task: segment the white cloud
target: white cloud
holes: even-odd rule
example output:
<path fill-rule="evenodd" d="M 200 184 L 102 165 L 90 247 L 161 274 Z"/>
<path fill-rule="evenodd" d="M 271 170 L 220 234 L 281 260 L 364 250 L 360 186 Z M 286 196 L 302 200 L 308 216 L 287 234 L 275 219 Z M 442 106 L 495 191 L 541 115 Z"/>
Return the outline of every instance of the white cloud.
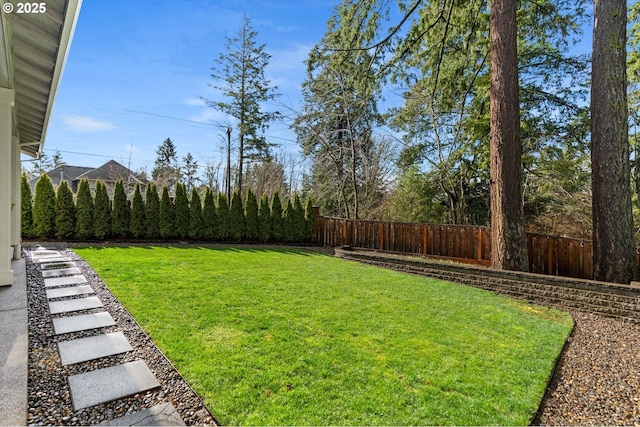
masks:
<path fill-rule="evenodd" d="M 184 104 L 188 106 L 205 106 L 206 104 L 206 102 L 201 98 L 188 98 L 184 100 Z"/>
<path fill-rule="evenodd" d="M 115 129 L 115 125 L 109 122 L 97 120 L 90 117 L 75 115 L 69 115 L 62 117 L 62 120 L 69 129 L 76 132 L 100 132 L 109 131 Z"/>

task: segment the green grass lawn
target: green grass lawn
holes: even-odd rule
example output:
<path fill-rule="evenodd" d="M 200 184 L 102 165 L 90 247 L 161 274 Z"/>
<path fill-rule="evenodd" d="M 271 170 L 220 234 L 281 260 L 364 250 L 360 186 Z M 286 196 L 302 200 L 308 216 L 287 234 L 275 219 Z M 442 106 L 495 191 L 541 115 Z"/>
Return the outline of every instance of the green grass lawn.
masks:
<path fill-rule="evenodd" d="M 76 250 L 93 268 L 200 395 L 221 423 L 229 425 L 528 425 L 539 404 L 555 362 L 573 325 L 568 314 L 512 300 L 481 290 L 349 262 L 321 254 L 286 249 L 234 248 L 130 248 L 81 248 Z"/>

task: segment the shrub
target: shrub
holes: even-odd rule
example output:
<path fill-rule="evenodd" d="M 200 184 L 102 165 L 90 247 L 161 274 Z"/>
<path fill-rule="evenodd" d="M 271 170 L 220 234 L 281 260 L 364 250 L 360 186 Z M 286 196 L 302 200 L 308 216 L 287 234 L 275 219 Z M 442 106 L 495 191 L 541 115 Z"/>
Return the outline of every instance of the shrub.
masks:
<path fill-rule="evenodd" d="M 33 236 L 33 199 L 32 192 L 25 173 L 23 173 L 21 179 L 21 232 L 22 236 L 28 238 Z"/>
<path fill-rule="evenodd" d="M 82 179 L 79 186 L 76 201 L 76 228 L 75 233 L 77 238 L 82 239 L 90 239 L 94 237 L 94 201 L 91 192 L 88 180 L 86 179 Z"/>
<path fill-rule="evenodd" d="M 271 222 L 273 233 L 273 239 L 278 242 L 282 242 L 285 236 L 284 233 L 284 226 L 282 206 L 279 196 L 278 192 L 276 191 L 273 196 L 272 200 L 271 213 Z"/>
<path fill-rule="evenodd" d="M 237 189 L 232 195 L 229 218 L 229 226 L 231 237 L 234 241 L 239 241 L 244 238 L 246 229 L 245 222 L 244 210 L 242 202 L 242 198 L 240 193 Z"/>
<path fill-rule="evenodd" d="M 109 198 L 107 191 L 106 186 L 102 181 L 98 180 L 96 184 L 96 190 L 94 204 L 94 219 L 93 223 L 94 227 L 94 233 L 96 238 L 101 239 L 111 236 L 112 232 L 112 214 L 111 201 Z"/>
<path fill-rule="evenodd" d="M 296 240 L 295 218 L 295 214 L 291 199 L 289 199 L 286 206 L 283 217 L 284 241 L 288 242 L 292 242 Z"/>
<path fill-rule="evenodd" d="M 76 222 L 75 207 L 73 199 L 73 194 L 66 180 L 62 180 L 59 186 L 56 198 L 55 212 L 56 232 L 56 238 L 62 239 L 73 238 L 75 235 Z"/>
<path fill-rule="evenodd" d="M 56 201 L 56 197 L 53 185 L 48 175 L 44 174 L 39 178 L 35 188 L 35 200 L 33 210 L 33 228 L 35 236 L 45 239 L 54 237 L 56 229 L 56 215 L 55 211 Z"/>
<path fill-rule="evenodd" d="M 185 239 L 189 233 L 189 203 L 186 192 L 185 186 L 181 183 L 177 183 L 175 189 L 174 209 L 176 233 L 177 237 Z"/>
<path fill-rule="evenodd" d="M 202 212 L 202 206 L 201 199 L 195 187 L 192 188 L 191 197 L 189 208 L 189 237 L 193 239 L 201 239 L 204 235 L 204 222 Z"/>
<path fill-rule="evenodd" d="M 303 242 L 307 241 L 307 227 L 305 219 L 305 211 L 302 205 L 299 195 L 296 193 L 294 197 L 293 206 L 293 241 L 298 242 Z"/>
<path fill-rule="evenodd" d="M 271 209 L 270 211 L 268 196 L 266 194 L 261 197 L 258 215 L 259 237 L 261 241 L 266 242 L 270 241 L 273 237 L 272 226 Z"/>
<path fill-rule="evenodd" d="M 204 204 L 202 212 L 204 229 L 203 234 L 203 238 L 211 240 L 215 239 L 217 236 L 217 231 L 218 223 L 214 198 L 213 193 L 211 189 L 207 187 L 204 200 Z"/>
<path fill-rule="evenodd" d="M 147 186 L 145 196 L 145 236 L 148 238 L 155 239 L 160 236 L 160 223 L 159 219 L 160 213 L 160 202 L 156 185 L 150 182 Z"/>
<path fill-rule="evenodd" d="M 162 192 L 159 211 L 159 231 L 161 238 L 168 239 L 175 237 L 175 222 L 173 204 L 169 195 L 168 187 L 164 186 Z"/>
<path fill-rule="evenodd" d="M 140 189 L 139 183 L 136 183 L 132 199 L 131 208 L 130 231 L 131 235 L 135 238 L 141 238 L 145 236 L 146 232 L 146 218 L 144 201 L 143 201 Z"/>
<path fill-rule="evenodd" d="M 310 196 L 307 200 L 305 211 L 306 233 L 306 241 L 314 242 L 316 238 L 315 233 L 315 217 L 314 213 L 313 204 Z"/>
<path fill-rule="evenodd" d="M 112 233 L 117 237 L 124 238 L 129 235 L 130 215 L 131 217 L 130 209 L 127 202 L 127 197 L 124 188 L 122 180 L 118 180 L 115 185 L 113 199 L 112 224 Z"/>
<path fill-rule="evenodd" d="M 259 237 L 258 205 L 255 193 L 249 189 L 247 193 L 246 201 L 245 206 L 245 236 L 247 240 L 253 241 L 257 241 Z"/>
<path fill-rule="evenodd" d="M 229 239 L 230 235 L 229 212 L 229 208 L 226 196 L 222 193 L 218 193 L 218 198 L 217 209 L 216 211 L 218 223 L 218 231 L 217 235 L 218 239 L 223 240 Z"/>

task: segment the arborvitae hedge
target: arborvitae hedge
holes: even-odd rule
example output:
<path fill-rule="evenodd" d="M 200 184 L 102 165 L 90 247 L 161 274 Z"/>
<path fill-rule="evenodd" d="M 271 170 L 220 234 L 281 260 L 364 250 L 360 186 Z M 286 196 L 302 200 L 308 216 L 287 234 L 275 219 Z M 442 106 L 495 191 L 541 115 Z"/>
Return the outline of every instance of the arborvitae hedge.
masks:
<path fill-rule="evenodd" d="M 94 237 L 94 201 L 91 192 L 88 180 L 86 179 L 82 179 L 79 186 L 76 201 L 76 227 L 75 234 L 78 239 L 90 239 Z"/>
<path fill-rule="evenodd" d="M 216 208 L 213 193 L 210 188 L 207 188 L 205 193 L 204 204 L 202 212 L 204 229 L 203 238 L 210 240 L 216 239 L 217 235 L 218 220 L 217 219 Z"/>
<path fill-rule="evenodd" d="M 56 229 L 56 215 L 55 211 L 56 201 L 56 197 L 53 185 L 48 175 L 43 174 L 36 183 L 35 192 L 35 199 L 33 211 L 33 226 L 34 235 L 40 238 L 46 239 L 54 237 Z"/>
<path fill-rule="evenodd" d="M 94 204 L 94 219 L 93 224 L 95 237 L 99 239 L 104 239 L 110 237 L 112 233 L 112 213 L 111 202 L 109 198 L 105 184 L 99 180 L 96 184 L 96 190 Z"/>
<path fill-rule="evenodd" d="M 232 195 L 231 204 L 229 214 L 229 221 L 231 237 L 234 241 L 241 241 L 245 236 L 246 227 L 245 224 L 244 210 L 242 202 L 242 198 L 240 192 L 236 190 Z"/>
<path fill-rule="evenodd" d="M 271 212 L 269 205 L 268 197 L 266 194 L 261 197 L 259 209 L 258 213 L 259 233 L 259 239 L 263 242 L 267 242 L 273 239 Z"/>
<path fill-rule="evenodd" d="M 132 199 L 131 206 L 130 233 L 135 238 L 141 238 L 146 236 L 146 218 L 145 207 L 139 184 L 136 183 Z"/>
<path fill-rule="evenodd" d="M 177 183 L 175 189 L 174 210 L 176 231 L 177 237 L 184 239 L 184 238 L 188 237 L 189 229 L 189 202 L 186 194 L 186 190 L 184 185 L 180 183 Z"/>
<path fill-rule="evenodd" d="M 112 222 L 112 231 L 113 235 L 120 238 L 127 238 L 129 234 L 130 215 L 131 217 L 130 209 L 128 205 L 127 199 L 122 180 L 118 180 L 115 185 L 113 199 Z"/>
<path fill-rule="evenodd" d="M 160 237 L 160 226 L 159 222 L 160 212 L 160 201 L 156 185 L 152 183 L 148 183 L 145 195 L 145 220 L 146 224 L 145 229 L 145 236 L 148 238 L 155 239 Z"/>
<path fill-rule="evenodd" d="M 285 237 L 284 232 L 284 222 L 282 205 L 279 196 L 278 192 L 275 192 L 272 199 L 271 212 L 271 219 L 272 231 L 273 239 L 277 242 L 283 242 Z"/>
<path fill-rule="evenodd" d="M 159 218 L 159 231 L 161 238 L 168 239 L 175 237 L 175 219 L 173 205 L 170 197 L 168 188 L 164 185 L 162 192 L 162 196 L 160 201 Z"/>
<path fill-rule="evenodd" d="M 73 194 L 66 180 L 63 180 L 60 184 L 57 192 L 55 209 L 56 219 L 56 238 L 63 239 L 73 238 L 75 235 L 75 228 L 76 222 L 75 207 L 73 199 Z"/>
<path fill-rule="evenodd" d="M 60 185 L 57 198 L 49 176 L 44 175 L 37 183 L 35 202 L 30 204 L 30 190 L 25 176 L 23 176 L 23 237 L 29 237 L 29 213 L 32 212 L 33 226 L 33 236 L 46 239 L 54 237 L 62 239 L 105 239 L 111 237 L 140 239 L 145 238 L 182 239 L 186 238 L 216 241 L 229 241 L 296 242 L 313 241 L 314 223 L 312 202 L 307 201 L 306 214 L 298 195 L 288 201 L 284 211 L 278 192 L 274 193 L 270 208 L 268 195 L 263 195 L 258 203 L 255 193 L 248 189 L 244 205 L 239 191 L 234 192 L 230 205 L 223 193 L 219 193 L 217 203 L 211 189 L 206 189 L 203 205 L 199 193 L 193 188 L 190 201 L 182 184 L 176 185 L 175 204 L 170 197 L 168 188 L 164 186 L 161 200 L 154 184 L 148 184 L 144 200 L 137 184 L 129 206 L 122 181 L 117 181 L 112 202 L 109 198 L 105 184 L 99 180 L 96 184 L 95 199 L 91 197 L 91 191 L 87 180 L 81 181 L 75 205 L 67 182 Z"/>
<path fill-rule="evenodd" d="M 33 200 L 31 188 L 28 182 L 27 176 L 23 172 L 21 179 L 21 232 L 24 237 L 29 238 L 33 236 Z"/>
<path fill-rule="evenodd" d="M 201 199 L 195 187 L 191 191 L 191 198 L 189 204 L 189 237 L 193 239 L 202 239 L 204 236 L 205 230 L 203 217 L 202 212 L 202 208 Z"/>
<path fill-rule="evenodd" d="M 249 189 L 247 192 L 245 207 L 245 238 L 250 241 L 257 241 L 259 238 L 259 232 L 258 205 L 255 193 Z"/>
<path fill-rule="evenodd" d="M 306 233 L 306 237 L 304 241 L 311 242 L 315 240 L 315 219 L 313 205 L 311 198 L 309 197 L 306 204 L 305 211 Z"/>
<path fill-rule="evenodd" d="M 230 239 L 229 207 L 226 195 L 222 193 L 218 194 L 217 208 L 216 212 L 217 216 L 218 226 L 217 239 L 224 241 Z"/>

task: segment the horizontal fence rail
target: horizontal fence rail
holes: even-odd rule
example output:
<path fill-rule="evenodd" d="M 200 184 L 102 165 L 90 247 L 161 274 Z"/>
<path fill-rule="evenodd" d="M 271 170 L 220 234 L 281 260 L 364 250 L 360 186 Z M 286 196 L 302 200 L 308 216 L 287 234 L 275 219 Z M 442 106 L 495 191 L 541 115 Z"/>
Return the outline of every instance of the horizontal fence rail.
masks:
<path fill-rule="evenodd" d="M 419 255 L 479 265 L 490 266 L 491 248 L 490 227 L 455 225 L 440 225 L 421 223 L 401 223 L 381 221 L 359 220 L 316 216 L 316 238 L 319 243 L 329 246 L 348 246 L 359 248 Z M 586 279 L 593 279 L 592 242 L 588 240 L 527 233 L 527 246 L 529 258 L 529 272 Z M 640 253 L 637 259 L 640 265 Z"/>

